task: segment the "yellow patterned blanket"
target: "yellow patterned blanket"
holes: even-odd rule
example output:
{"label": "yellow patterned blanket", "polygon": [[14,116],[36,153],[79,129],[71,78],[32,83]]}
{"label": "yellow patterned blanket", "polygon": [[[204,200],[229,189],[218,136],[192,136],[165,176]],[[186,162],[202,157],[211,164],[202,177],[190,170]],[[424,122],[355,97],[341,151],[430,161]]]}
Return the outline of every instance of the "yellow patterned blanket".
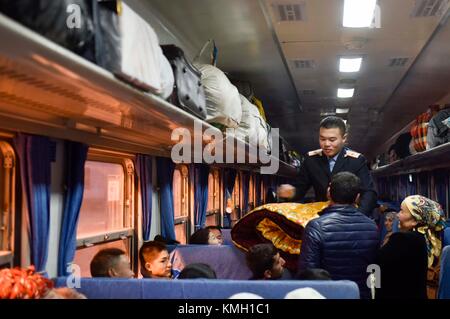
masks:
{"label": "yellow patterned blanket", "polygon": [[292,271],[297,271],[297,263],[300,251],[302,235],[305,227],[309,221],[319,216],[318,213],[328,206],[329,202],[318,202],[309,204],[289,203],[283,203],[267,204],[259,207],[250,212],[240,219],[233,228],[231,232],[231,236],[234,244],[241,249],[246,251],[255,244],[271,242],[279,249],[281,255],[286,261],[286,267]]}

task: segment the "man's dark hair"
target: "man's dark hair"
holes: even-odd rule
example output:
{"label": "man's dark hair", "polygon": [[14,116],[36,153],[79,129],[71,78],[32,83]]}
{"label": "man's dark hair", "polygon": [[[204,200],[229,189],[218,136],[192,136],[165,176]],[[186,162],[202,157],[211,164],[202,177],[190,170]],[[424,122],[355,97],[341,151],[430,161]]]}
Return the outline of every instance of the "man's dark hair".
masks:
{"label": "man's dark hair", "polygon": [[275,261],[274,258],[278,252],[274,245],[270,243],[264,243],[255,245],[250,248],[246,255],[246,262],[248,267],[251,271],[253,275],[253,279],[263,279],[266,270],[272,270]]}
{"label": "man's dark hair", "polygon": [[123,250],[115,248],[108,248],[99,251],[92,260],[90,264],[90,271],[92,277],[110,277],[108,272],[111,268],[115,267],[118,262],[121,255],[127,255]]}
{"label": "man's dark hair", "polygon": [[333,202],[337,204],[354,204],[356,200],[357,196],[361,190],[360,180],[355,174],[348,172],[340,172],[332,177],[330,185],[330,195]]}
{"label": "man's dark hair", "polygon": [[193,279],[197,278],[216,279],[217,277],[215,272],[210,265],[202,263],[194,263],[186,266],[180,273],[178,277],[178,279]]}
{"label": "man's dark hair", "polygon": [[139,257],[142,275],[146,278],[151,277],[149,273],[145,267],[146,262],[152,261],[155,257],[158,254],[162,251],[167,250],[167,249],[166,245],[162,242],[154,241],[147,241],[149,242],[144,242],[139,251]]}
{"label": "man's dark hair", "polygon": [[189,244],[194,244],[207,245],[208,243],[210,230],[216,229],[220,231],[221,233],[221,228],[217,226],[208,226],[206,227],[198,230],[191,235],[189,239]]}
{"label": "man's dark hair", "polygon": [[175,240],[166,238],[160,235],[156,235],[154,238],[154,241],[160,242],[165,244],[168,245],[176,245],[180,244],[180,242]]}
{"label": "man's dark hair", "polygon": [[334,116],[329,116],[325,118],[320,122],[320,128],[330,129],[333,128],[338,128],[343,136],[345,135],[347,131],[347,127],[345,123],[341,118]]}
{"label": "man's dark hair", "polygon": [[331,276],[328,271],[318,268],[313,268],[309,269],[306,269],[301,271],[296,275],[296,279],[301,280],[332,280]]}

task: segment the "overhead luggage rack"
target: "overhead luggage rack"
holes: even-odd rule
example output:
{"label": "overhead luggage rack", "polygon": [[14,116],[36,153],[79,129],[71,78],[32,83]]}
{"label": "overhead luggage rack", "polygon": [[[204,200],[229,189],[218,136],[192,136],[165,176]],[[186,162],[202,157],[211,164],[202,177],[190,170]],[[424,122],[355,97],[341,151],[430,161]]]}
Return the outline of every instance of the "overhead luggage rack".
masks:
{"label": "overhead luggage rack", "polygon": [[[0,51],[0,126],[4,129],[48,136],[87,143],[91,145],[124,150],[124,151],[170,157],[171,149],[176,142],[171,140],[171,132],[177,128],[186,128],[194,137],[194,127],[199,126],[204,130],[219,133],[218,129],[167,102],[155,95],[140,91],[119,80],[111,73],[88,61],[0,14],[0,33],[2,40]],[[280,160],[278,175],[291,176],[296,175],[296,168]],[[245,150],[247,160],[251,155],[251,146],[236,137],[236,150]],[[235,164],[244,169],[255,169],[263,165],[262,163],[250,164]],[[202,149],[193,149],[193,156],[199,156]],[[271,156],[271,161],[278,161],[277,157]]]}
{"label": "overhead luggage rack", "polygon": [[372,171],[372,175],[375,177],[379,177],[412,173],[433,169],[437,168],[450,167],[450,142],[445,144],[441,145],[423,152],[412,155],[388,165],[384,166]]}

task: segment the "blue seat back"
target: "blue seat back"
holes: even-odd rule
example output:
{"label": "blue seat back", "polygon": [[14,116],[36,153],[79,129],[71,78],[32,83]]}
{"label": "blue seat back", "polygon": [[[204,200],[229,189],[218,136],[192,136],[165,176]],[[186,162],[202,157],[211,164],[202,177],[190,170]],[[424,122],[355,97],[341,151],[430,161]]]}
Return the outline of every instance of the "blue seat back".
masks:
{"label": "blue seat back", "polygon": [[[214,280],[199,279],[195,280],[171,280],[139,279],[119,279],[97,278],[82,278],[78,290],[90,299],[226,299],[237,293],[246,292],[257,294],[266,299],[283,299],[287,293],[299,288],[309,287],[316,290],[325,297],[329,299],[359,299],[359,291],[356,283],[349,281],[260,281]],[[62,287],[66,286],[66,278],[60,277],[55,280],[56,287]]]}
{"label": "blue seat back", "polygon": [[223,244],[226,245],[233,245],[233,244],[231,236],[231,229],[221,229],[222,234],[223,238]]}
{"label": "blue seat back", "polygon": [[439,283],[438,298],[439,299],[450,299],[450,246],[445,246],[442,251],[441,258],[441,263]]}
{"label": "blue seat back", "polygon": [[193,263],[204,263],[210,265],[215,271],[218,279],[229,279],[244,280],[249,279],[252,275],[246,264],[245,253],[233,246],[227,245],[216,246],[214,245],[178,245],[170,254],[171,262],[173,268],[180,271],[187,265]]}

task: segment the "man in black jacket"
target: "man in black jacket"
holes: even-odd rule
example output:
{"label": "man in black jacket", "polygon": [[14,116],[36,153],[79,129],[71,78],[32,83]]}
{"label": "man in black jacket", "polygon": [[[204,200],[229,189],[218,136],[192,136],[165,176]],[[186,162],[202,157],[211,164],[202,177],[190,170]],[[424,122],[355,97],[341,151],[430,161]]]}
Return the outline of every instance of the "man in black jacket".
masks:
{"label": "man in black jacket", "polygon": [[327,201],[327,191],[331,178],[335,175],[340,172],[348,171],[358,176],[361,181],[361,193],[359,207],[364,214],[371,216],[373,210],[376,206],[377,194],[376,194],[371,176],[367,166],[367,161],[363,155],[345,147],[347,136],[346,125],[341,118],[331,116],[324,119],[320,124],[320,129],[319,140],[321,149],[309,152],[300,170],[297,184],[294,186],[285,184],[280,186],[278,190],[278,197],[294,201],[298,201],[303,198],[311,186],[314,188],[316,201]]}
{"label": "man in black jacket", "polygon": [[367,267],[374,262],[379,244],[379,236],[376,224],[370,219],[353,206],[359,195],[360,187],[359,178],[350,172],[342,172],[335,175],[332,180],[329,188],[330,206],[319,213],[320,217],[312,220],[307,224],[303,236],[299,262],[299,272],[307,269],[320,268],[329,272],[333,280],[352,280],[358,284],[362,298],[370,298],[370,292],[366,284],[368,276]]}

